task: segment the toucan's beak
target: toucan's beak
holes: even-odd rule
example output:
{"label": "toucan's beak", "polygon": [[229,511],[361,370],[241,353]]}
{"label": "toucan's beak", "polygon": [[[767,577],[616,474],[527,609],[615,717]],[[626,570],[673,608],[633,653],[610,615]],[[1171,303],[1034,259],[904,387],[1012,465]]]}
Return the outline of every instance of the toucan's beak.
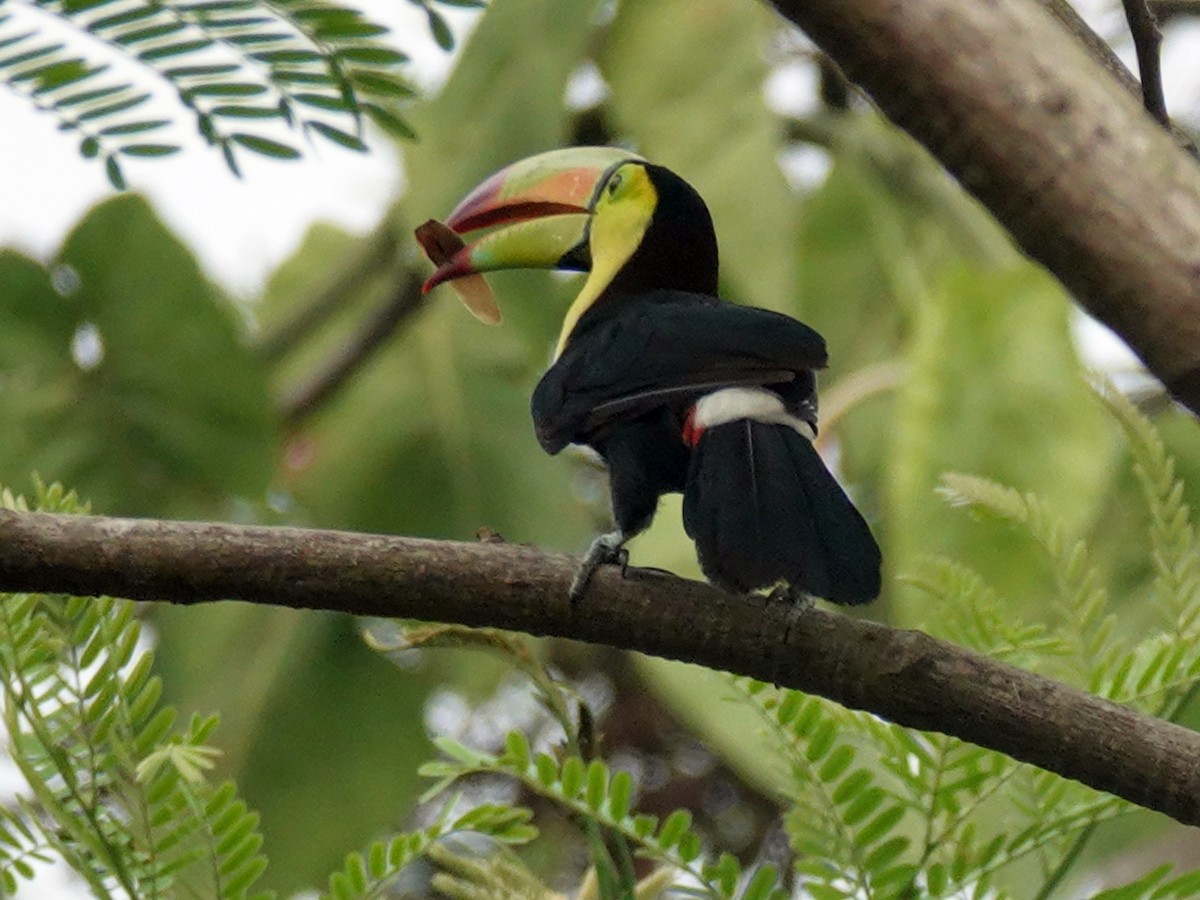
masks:
{"label": "toucan's beak", "polygon": [[[499,314],[482,279],[470,278],[486,271],[523,268],[589,269],[587,242],[591,208],[607,175],[618,165],[640,158],[626,150],[606,147],[578,147],[548,152],[515,163],[490,176],[459,203],[444,224],[430,221],[417,230],[418,241],[438,268],[423,285],[423,293],[444,282],[453,281],[471,310],[486,321],[499,321]],[[457,236],[487,228],[494,229],[473,242],[465,243]]]}

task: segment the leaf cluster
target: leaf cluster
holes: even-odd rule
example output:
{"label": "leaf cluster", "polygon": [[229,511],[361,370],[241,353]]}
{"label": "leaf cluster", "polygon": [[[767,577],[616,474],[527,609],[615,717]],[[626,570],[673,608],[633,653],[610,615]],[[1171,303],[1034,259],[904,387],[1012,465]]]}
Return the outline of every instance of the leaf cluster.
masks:
{"label": "leaf cluster", "polygon": [[1025,664],[1069,680],[1094,693],[1176,721],[1193,699],[1200,673],[1200,591],[1200,550],[1175,464],[1152,424],[1123,394],[1100,382],[1096,393],[1125,433],[1142,499],[1150,515],[1149,547],[1153,576],[1147,609],[1156,615],[1146,636],[1135,637],[1119,627],[1111,609],[1105,571],[1092,556],[1086,539],[1072,536],[1067,525],[1037,497],[976,477],[946,474],[941,491],[950,502],[983,517],[998,519],[1026,536],[1049,564],[1053,584],[1050,596],[1055,619],[1053,635],[1042,626],[1013,619],[998,627],[982,626],[979,610],[997,610],[1006,604],[991,600],[981,575],[944,559],[933,559],[928,570],[911,578],[937,602],[937,627],[947,637],[986,651],[1011,653],[1013,647],[1024,644]]}
{"label": "leaf cluster", "polygon": [[633,811],[635,784],[629,771],[613,770],[598,758],[585,763],[579,756],[569,756],[561,761],[544,752],[534,753],[523,733],[509,733],[504,754],[481,753],[447,737],[436,742],[447,758],[422,766],[422,773],[437,780],[426,796],[427,800],[462,778],[481,773],[503,775],[517,779],[529,790],[556,803],[582,819],[620,836],[643,857],[687,874],[703,886],[696,894],[726,900],[776,900],[786,896],[773,867],[764,865],[747,877],[737,860],[727,853],[712,861],[706,860],[702,836],[691,827],[691,813],[679,809],[662,819]]}
{"label": "leaf cluster", "polygon": [[[413,87],[399,72],[409,57],[386,40],[387,30],[355,8],[327,0],[15,0],[0,9],[0,83],[58,121],[59,130],[76,136],[82,157],[100,160],[113,187],[125,188],[124,162],[131,158],[166,157],[181,150],[176,131],[180,118],[190,118],[205,143],[219,151],[230,170],[239,175],[242,151],[283,160],[301,156],[295,137],[310,141],[318,137],[351,150],[365,151],[365,126],[368,120],[395,137],[410,139],[415,136],[396,106],[413,95]],[[452,47],[453,35],[432,2],[421,2],[438,43]],[[453,0],[452,6],[472,6],[476,3]]]}
{"label": "leaf cluster", "polygon": [[[161,704],[162,682],[153,672],[154,654],[143,647],[135,603],[116,599],[11,593],[0,598],[0,698],[9,754],[29,786],[12,804],[0,809],[0,883],[8,894],[34,874],[33,862],[61,858],[84,880],[95,897],[145,898],[190,895],[220,898],[265,898],[271,895],[252,890],[266,866],[257,815],[249,811],[231,783],[211,784],[206,775],[220,753],[207,743],[217,719],[196,717],[180,727],[175,709]],[[83,512],[74,494],[38,484],[36,507],[49,512]],[[0,506],[24,509],[25,501],[4,491]]]}
{"label": "leaf cluster", "polygon": [[441,817],[429,827],[372,843],[365,851],[349,854],[342,869],[331,875],[327,891],[321,895],[324,900],[357,900],[363,898],[386,896],[389,887],[404,868],[422,856],[430,853],[437,841],[453,835],[469,832],[486,836],[501,844],[516,845],[525,843],[537,836],[537,829],[529,823],[532,815],[528,809],[494,804],[481,804],[455,817],[449,816],[454,805],[447,805]]}

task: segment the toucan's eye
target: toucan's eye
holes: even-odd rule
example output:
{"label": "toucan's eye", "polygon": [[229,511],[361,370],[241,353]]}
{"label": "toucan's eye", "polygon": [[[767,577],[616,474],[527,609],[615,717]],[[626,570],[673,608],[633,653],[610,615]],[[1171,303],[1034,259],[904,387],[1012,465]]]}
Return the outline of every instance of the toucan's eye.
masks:
{"label": "toucan's eye", "polygon": [[613,175],[610,179],[607,186],[607,192],[610,197],[614,197],[616,194],[621,184],[622,179],[620,173]]}

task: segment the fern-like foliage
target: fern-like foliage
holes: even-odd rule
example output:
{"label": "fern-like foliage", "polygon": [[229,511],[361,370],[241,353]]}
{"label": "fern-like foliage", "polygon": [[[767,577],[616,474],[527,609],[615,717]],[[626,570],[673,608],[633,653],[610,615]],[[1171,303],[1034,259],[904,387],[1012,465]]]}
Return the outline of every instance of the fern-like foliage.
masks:
{"label": "fern-like foliage", "polygon": [[[364,128],[368,120],[396,137],[413,137],[396,104],[414,93],[399,71],[408,57],[384,40],[387,31],[354,8],[325,0],[0,0],[0,81],[38,109],[56,117],[60,130],[76,135],[82,156],[102,161],[111,184],[120,189],[125,186],[123,164],[127,159],[167,156],[181,149],[172,134],[180,112],[191,118],[206,143],[219,150],[230,169],[239,175],[238,155],[244,151],[284,160],[301,156],[295,137],[310,140],[316,136],[353,150],[365,151]],[[453,42],[443,17],[427,2],[422,2],[439,43]],[[156,92],[174,97],[174,106],[152,102]],[[439,0],[458,6],[476,6],[475,0]]]}
{"label": "fern-like foliage", "polygon": [[[1200,676],[1200,548],[1174,465],[1153,425],[1123,395],[1104,384],[1097,385],[1097,393],[1126,434],[1135,473],[1150,515],[1149,552],[1154,572],[1152,608],[1161,611],[1160,629],[1135,642],[1115,629],[1100,568],[1091,561],[1085,541],[1067,536],[1065,527],[1037,498],[983,479],[960,475],[945,475],[942,492],[953,503],[1006,521],[1030,536],[1052,564],[1056,603],[1061,612],[1057,654],[1038,654],[1042,661],[1064,658],[1070,661],[1069,669],[1053,673],[1071,678],[1091,692],[1175,720],[1197,692]],[[945,635],[991,653],[995,648],[990,635],[968,635],[961,603],[926,572],[912,580],[934,595]],[[946,572],[948,562],[934,559],[931,570]],[[978,574],[963,570],[960,577],[982,580]],[[1010,621],[1008,627],[1029,630]]]}
{"label": "fern-like foliage", "polygon": [[436,842],[447,837],[468,832],[483,835],[505,845],[523,844],[537,836],[537,830],[530,823],[532,814],[528,809],[484,803],[454,818],[449,817],[450,804],[437,822],[427,828],[394,836],[388,839],[374,842],[364,851],[349,854],[342,869],[331,875],[327,892],[322,895],[323,900],[362,900],[387,896],[389,888],[404,868],[419,858],[430,853]]}
{"label": "fern-like foliage", "polygon": [[[820,699],[736,679],[733,686],[745,701],[755,704],[793,769],[795,791],[787,821],[807,889],[816,897],[882,896],[1006,896],[1007,874],[1018,864],[1041,873],[1040,898],[1056,891],[1098,825],[1131,810],[1129,804],[944,735],[915,733]],[[1040,498],[977,477],[946,475],[942,493],[951,503],[1007,522],[1024,534],[1049,565],[1048,608],[1057,611],[1053,624],[1021,622],[980,573],[952,559],[932,559],[907,579],[931,595],[928,630],[1017,664],[1069,679],[1098,694],[1174,718],[1194,694],[1200,678],[1198,548],[1175,468],[1153,426],[1120,394],[1102,388],[1100,395],[1124,430],[1151,519],[1150,545],[1158,604],[1165,612],[1162,630],[1135,641],[1116,630],[1105,579],[1086,546]],[[1200,875],[1191,873],[1175,878],[1163,867],[1103,897],[1193,897]]]}
{"label": "fern-like foliage", "polygon": [[[135,603],[121,600],[32,594],[0,595],[0,699],[9,755],[28,782],[28,790],[0,812],[0,886],[11,895],[19,880],[33,877],[32,860],[62,859],[84,879],[96,898],[144,898],[187,896],[226,898],[269,897],[252,889],[265,867],[257,815],[249,811],[230,782],[216,786],[205,779],[217,753],[207,742],[217,720],[197,718],[178,728],[174,709],[160,705],[161,680],[152,673],[153,654],[141,647]],[[44,511],[85,512],[73,493],[38,485],[36,506]],[[25,510],[25,501],[3,490],[0,507]]]}
{"label": "fern-like foliage", "polygon": [[1053,867],[1082,829],[1118,814],[1127,807],[1119,801],[945,735],[917,733],[822,699],[738,678],[730,681],[738,697],[759,709],[767,730],[791,764],[793,789],[785,821],[797,858],[797,871],[812,896],[824,899],[871,896],[1006,897],[1002,875],[1009,866],[1044,856]]}
{"label": "fern-like foliage", "polygon": [[586,821],[620,836],[642,856],[685,873],[701,885],[700,895],[725,900],[782,900],[787,896],[773,867],[764,865],[752,873],[744,873],[738,861],[728,853],[709,859],[700,836],[691,826],[691,813],[679,809],[663,819],[633,811],[634,781],[627,771],[612,771],[601,759],[587,762],[573,755],[560,761],[546,753],[533,753],[523,733],[510,731],[503,754],[482,753],[444,736],[435,742],[447,758],[424,765],[420,772],[437,780],[424,799],[430,799],[465,777],[481,773],[506,776],[517,780],[534,793],[552,801]]}

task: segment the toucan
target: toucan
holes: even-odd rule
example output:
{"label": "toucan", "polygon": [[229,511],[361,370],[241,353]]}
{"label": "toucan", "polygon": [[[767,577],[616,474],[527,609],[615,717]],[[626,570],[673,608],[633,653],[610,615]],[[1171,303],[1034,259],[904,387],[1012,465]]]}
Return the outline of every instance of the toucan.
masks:
{"label": "toucan", "polygon": [[[649,526],[663,494],[683,493],[683,521],[708,580],[736,593],[769,588],[805,604],[814,596],[842,604],[865,604],[881,592],[881,552],[866,522],[822,461],[812,443],[817,433],[816,371],[827,364],[826,342],[815,330],[788,316],[718,298],[718,248],[711,215],[697,191],[677,174],[625,150],[607,147],[578,147],[544,153],[513,164],[492,175],[467,195],[443,223],[432,220],[418,230],[418,239],[438,268],[424,284],[425,292],[446,281],[456,285],[473,311],[486,321],[499,321],[498,309],[480,273],[502,269],[545,268],[588,272],[581,290],[566,313],[551,364],[532,395],[531,409],[538,441],[552,455],[573,444],[591,447],[608,465],[614,531],[595,538],[569,591],[573,601],[581,597],[599,565],[626,561],[624,543]],[[460,236],[489,229],[469,244]]]}

